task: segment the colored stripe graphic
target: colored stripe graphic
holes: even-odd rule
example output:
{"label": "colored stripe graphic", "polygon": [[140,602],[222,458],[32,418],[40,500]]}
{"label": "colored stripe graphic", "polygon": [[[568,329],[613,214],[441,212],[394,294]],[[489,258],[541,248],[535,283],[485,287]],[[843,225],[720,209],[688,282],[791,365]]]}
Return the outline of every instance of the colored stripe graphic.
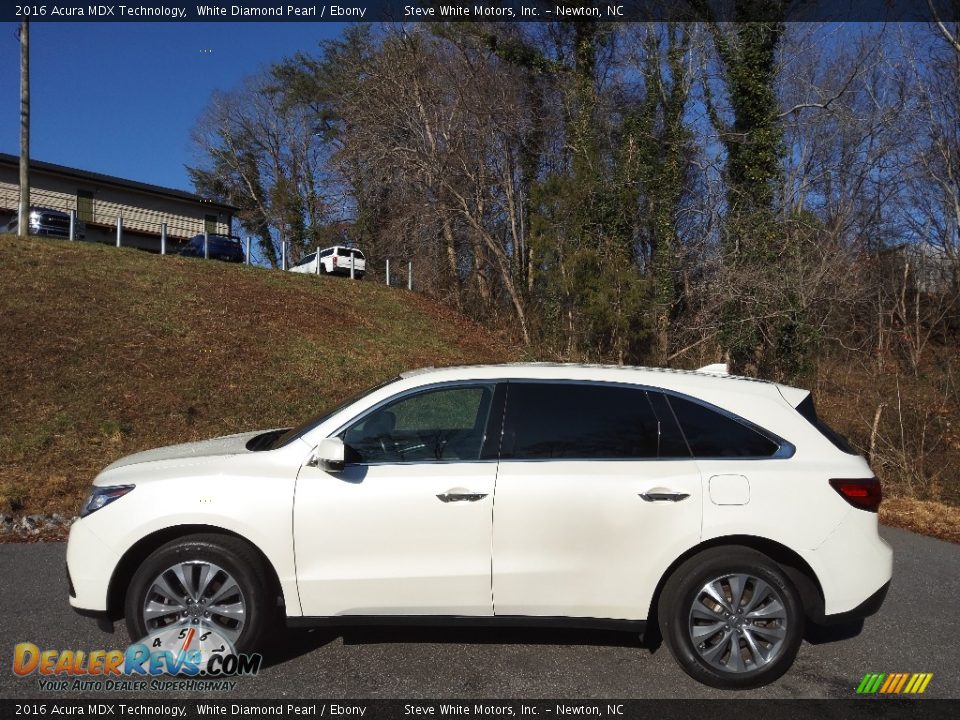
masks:
{"label": "colored stripe graphic", "polygon": [[933,677],[933,673],[867,673],[863,677],[856,690],[857,694],[912,694],[923,694]]}
{"label": "colored stripe graphic", "polygon": [[908,678],[907,673],[902,673],[900,680],[897,685],[893,692],[900,693],[902,689]]}

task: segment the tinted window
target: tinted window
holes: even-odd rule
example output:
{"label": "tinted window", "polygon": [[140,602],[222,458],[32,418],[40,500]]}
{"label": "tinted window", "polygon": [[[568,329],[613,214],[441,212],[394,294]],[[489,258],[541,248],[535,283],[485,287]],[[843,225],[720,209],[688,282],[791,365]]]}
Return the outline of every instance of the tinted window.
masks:
{"label": "tinted window", "polygon": [[493,385],[470,385],[468,386],[446,387],[406,396],[373,411],[341,434],[348,451],[348,459],[353,462],[371,463],[452,460],[474,461],[479,459],[485,433],[493,390]]}
{"label": "tinted window", "polygon": [[812,395],[810,393],[795,409],[813,425],[829,440],[839,449],[843,452],[855,455],[859,453],[852,447],[846,437],[837,432],[821,419],[817,416]]}
{"label": "tinted window", "polygon": [[669,396],[669,402],[678,420],[692,452],[695,457],[770,457],[780,448],[778,444],[745,424],[717,411],[695,402],[674,396]]}
{"label": "tinted window", "polygon": [[332,249],[328,249],[320,252],[320,257],[328,257],[332,255],[333,254],[333,250]]}
{"label": "tinted window", "polygon": [[301,261],[297,263],[298,268],[300,266],[306,265],[310,263],[315,259],[316,255],[315,253],[311,253],[303,258]]}
{"label": "tinted window", "polygon": [[341,248],[337,250],[337,255],[341,257],[349,257],[350,255],[350,251],[346,249]]}
{"label": "tinted window", "polygon": [[599,384],[550,383],[510,383],[507,400],[507,415],[502,447],[502,457],[506,459],[649,459],[661,457],[690,457],[672,415],[666,411],[660,416],[655,406],[658,401],[662,410],[668,410],[660,398],[651,398],[643,389]]}

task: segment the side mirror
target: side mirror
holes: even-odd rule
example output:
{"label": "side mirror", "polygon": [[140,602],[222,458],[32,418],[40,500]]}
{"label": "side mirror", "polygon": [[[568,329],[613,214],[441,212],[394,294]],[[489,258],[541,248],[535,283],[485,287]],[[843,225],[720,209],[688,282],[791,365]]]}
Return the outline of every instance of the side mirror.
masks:
{"label": "side mirror", "polygon": [[345,459],[345,447],[341,438],[337,437],[331,437],[325,439],[320,442],[315,452],[310,464],[328,472],[339,472],[344,469]]}

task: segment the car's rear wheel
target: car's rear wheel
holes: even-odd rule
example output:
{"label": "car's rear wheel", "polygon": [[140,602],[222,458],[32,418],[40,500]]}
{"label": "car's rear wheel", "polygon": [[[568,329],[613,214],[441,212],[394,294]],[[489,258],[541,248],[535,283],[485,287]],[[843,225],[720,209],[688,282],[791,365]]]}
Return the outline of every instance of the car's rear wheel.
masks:
{"label": "car's rear wheel", "polygon": [[804,617],[799,594],[785,573],[765,554],[740,546],[711,549],[690,559],[677,568],[664,587],[658,606],[660,629],[665,642],[678,663],[691,677],[710,686],[727,689],[748,689],[768,684],[783,675],[792,664],[802,640]]}
{"label": "car's rear wheel", "polygon": [[210,631],[229,642],[237,652],[246,652],[259,648],[267,631],[276,618],[276,602],[271,602],[271,588],[261,558],[248,544],[235,537],[212,534],[197,534],[175,540],[154,551],[135,572],[128,589],[125,606],[126,622],[132,640],[183,629],[195,629],[202,635]]}

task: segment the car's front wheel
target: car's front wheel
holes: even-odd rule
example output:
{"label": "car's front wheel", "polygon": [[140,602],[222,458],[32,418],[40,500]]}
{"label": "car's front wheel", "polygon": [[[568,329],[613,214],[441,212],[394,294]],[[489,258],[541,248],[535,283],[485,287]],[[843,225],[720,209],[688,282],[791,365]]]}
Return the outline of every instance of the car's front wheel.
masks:
{"label": "car's front wheel", "polygon": [[658,606],[660,630],[665,642],[678,663],[691,677],[710,686],[727,689],[748,689],[768,684],[783,675],[792,664],[802,641],[804,616],[798,592],[780,567],[766,555],[745,547],[726,547],[709,550],[688,560],[675,571],[664,587]]}
{"label": "car's front wheel", "polygon": [[213,534],[195,534],[167,543],[148,556],[135,573],[128,588],[125,605],[126,623],[132,640],[148,637],[184,635],[183,630],[195,629],[202,639],[207,634],[227,640],[236,652],[248,652],[261,647],[265,634],[276,617],[276,604],[261,557],[247,544],[238,538]]}

